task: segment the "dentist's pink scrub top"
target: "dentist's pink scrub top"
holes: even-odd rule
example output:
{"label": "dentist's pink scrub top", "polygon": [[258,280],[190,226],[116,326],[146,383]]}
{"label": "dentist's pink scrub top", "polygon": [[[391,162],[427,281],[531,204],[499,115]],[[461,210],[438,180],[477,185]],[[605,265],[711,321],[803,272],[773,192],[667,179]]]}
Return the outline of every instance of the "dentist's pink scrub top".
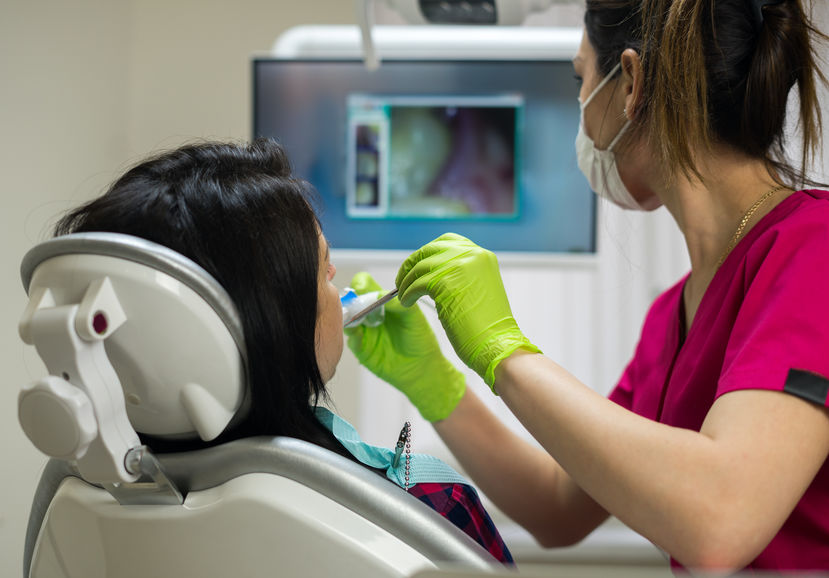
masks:
{"label": "dentist's pink scrub top", "polygon": [[[813,190],[794,192],[758,222],[735,247],[709,285],[684,342],[683,279],[656,299],[646,318],[635,354],[609,398],[639,415],[670,425],[699,431],[712,404],[721,395],[737,390],[758,389],[781,391],[825,407],[829,390],[829,192]],[[810,571],[829,569],[829,466],[826,461],[780,531],[748,568]]]}

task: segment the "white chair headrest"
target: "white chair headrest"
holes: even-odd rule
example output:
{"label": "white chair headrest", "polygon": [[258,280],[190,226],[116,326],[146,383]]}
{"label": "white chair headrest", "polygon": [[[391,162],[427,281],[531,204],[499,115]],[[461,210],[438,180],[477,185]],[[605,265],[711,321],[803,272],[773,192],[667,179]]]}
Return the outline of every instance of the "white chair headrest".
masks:
{"label": "white chair headrest", "polygon": [[[31,299],[19,327],[23,341],[36,345],[52,376],[61,376],[73,385],[72,372],[51,366],[45,348],[46,337],[40,338],[33,321],[38,311],[81,303],[73,324],[81,340],[101,339],[122,391],[130,424],[138,432],[160,437],[177,438],[198,436],[205,441],[213,439],[222,432],[241,408],[247,392],[245,341],[240,318],[230,298],[218,282],[196,263],[163,246],[132,236],[110,233],[79,233],[56,238],[37,245],[26,254],[21,265],[21,277]],[[99,302],[112,297],[115,303],[111,310],[122,309],[125,319],[121,325],[107,318],[107,310],[95,311],[97,306],[90,295],[94,291]]]}

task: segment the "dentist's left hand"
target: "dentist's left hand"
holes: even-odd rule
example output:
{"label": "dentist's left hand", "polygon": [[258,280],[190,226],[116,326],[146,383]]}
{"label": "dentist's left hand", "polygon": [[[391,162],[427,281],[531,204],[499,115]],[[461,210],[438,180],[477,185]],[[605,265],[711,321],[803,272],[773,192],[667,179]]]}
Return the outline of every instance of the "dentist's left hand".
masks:
{"label": "dentist's left hand", "polygon": [[[446,359],[429,324],[421,310],[416,306],[404,308],[396,298],[385,305],[384,323],[374,327],[360,326],[345,329],[348,346],[360,362],[373,373],[405,394],[425,419],[431,422],[438,421],[448,416],[463,396],[466,387],[464,375]],[[359,294],[374,291],[382,291],[380,285],[367,273],[357,273],[352,280],[351,287]]]}

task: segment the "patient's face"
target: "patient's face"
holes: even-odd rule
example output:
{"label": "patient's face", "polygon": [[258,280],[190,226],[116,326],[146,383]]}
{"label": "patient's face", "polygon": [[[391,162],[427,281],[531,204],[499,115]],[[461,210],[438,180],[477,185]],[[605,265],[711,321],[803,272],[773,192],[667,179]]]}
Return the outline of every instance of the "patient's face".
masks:
{"label": "patient's face", "polygon": [[319,368],[323,381],[327,382],[332,378],[343,351],[343,327],[342,308],[337,287],[332,283],[337,269],[330,261],[330,255],[327,241],[321,232],[319,236],[320,262],[318,281],[318,313],[316,325],[316,355]]}

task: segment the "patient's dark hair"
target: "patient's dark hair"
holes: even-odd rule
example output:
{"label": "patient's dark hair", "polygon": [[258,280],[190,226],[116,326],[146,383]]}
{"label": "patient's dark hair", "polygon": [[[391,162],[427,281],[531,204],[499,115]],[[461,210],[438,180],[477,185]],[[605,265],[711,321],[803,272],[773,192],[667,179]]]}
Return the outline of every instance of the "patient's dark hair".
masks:
{"label": "patient's dark hair", "polygon": [[[306,440],[351,457],[313,415],[313,406],[326,397],[326,390],[316,361],[315,346],[319,260],[319,223],[311,203],[313,188],[307,182],[292,176],[290,164],[281,146],[271,140],[259,139],[247,144],[211,143],[193,144],[149,158],[126,172],[103,195],[63,217],[56,226],[55,235],[79,232],[112,232],[136,236],[158,243],[185,255],[209,272],[227,291],[241,315],[247,351],[251,409],[245,418],[220,436],[216,442],[255,435],[284,435]],[[155,449],[186,449],[180,445],[155,440],[148,442]]]}

